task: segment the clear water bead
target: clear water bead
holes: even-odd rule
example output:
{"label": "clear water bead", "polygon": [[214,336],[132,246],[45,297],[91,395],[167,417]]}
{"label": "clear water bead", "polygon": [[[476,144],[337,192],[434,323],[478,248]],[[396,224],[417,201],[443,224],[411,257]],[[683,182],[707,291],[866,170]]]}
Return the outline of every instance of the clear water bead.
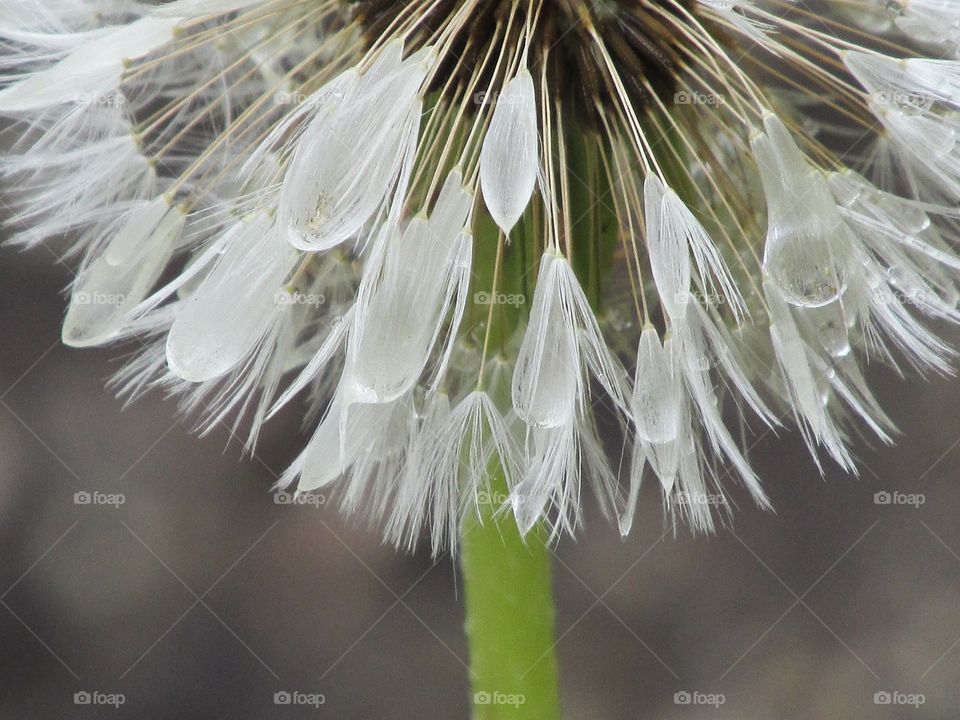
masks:
{"label": "clear water bead", "polygon": [[660,444],[673,440],[677,435],[680,410],[680,401],[677,383],[679,379],[673,376],[668,349],[661,345],[656,329],[649,327],[643,331],[639,342],[634,389],[631,402],[631,407],[638,436],[646,442]]}
{"label": "clear water bead", "polygon": [[766,198],[768,227],[763,262],[765,273],[778,288],[785,301],[799,307],[820,307],[836,300],[845,291],[849,251],[849,231],[840,215],[826,181],[819,171],[811,166],[779,119],[771,115],[764,119],[766,133],[755,137],[751,143],[757,161]]}

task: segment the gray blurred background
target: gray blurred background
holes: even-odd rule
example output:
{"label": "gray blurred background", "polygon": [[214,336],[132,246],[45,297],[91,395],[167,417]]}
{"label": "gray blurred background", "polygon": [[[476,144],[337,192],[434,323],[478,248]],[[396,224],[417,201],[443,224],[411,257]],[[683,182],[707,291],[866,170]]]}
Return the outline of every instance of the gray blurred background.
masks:
{"label": "gray blurred background", "polygon": [[[104,388],[120,351],[77,351],[59,346],[59,329],[70,272],[44,247],[26,255],[3,249],[0,274],[0,714],[4,718],[363,718],[468,718],[462,600],[455,567],[447,557],[434,564],[425,551],[411,556],[380,545],[377,534],[340,518],[333,509],[276,505],[267,489],[304,441],[291,414],[269,424],[255,459],[243,459],[225,430],[198,440],[165,399],[154,395],[125,410]],[[904,383],[889,373],[873,373],[878,392],[905,434],[896,448],[857,447],[864,462],[861,478],[844,477],[831,466],[821,480],[795,433],[761,439],[751,454],[778,511],[765,514],[743,501],[731,527],[710,538],[667,534],[655,488],[648,484],[633,535],[625,541],[591,509],[579,540],[561,542],[554,565],[560,664],[567,717],[579,720],[652,718],[769,719],[949,718],[960,711],[960,489],[955,481],[960,463],[960,384],[942,379]],[[275,692],[323,694],[318,707],[276,705]],[[123,494],[119,506],[76,504],[76,492]],[[877,505],[879,491],[921,494],[916,505]],[[76,704],[75,693],[97,693],[96,702],[124,701],[120,706]]]}

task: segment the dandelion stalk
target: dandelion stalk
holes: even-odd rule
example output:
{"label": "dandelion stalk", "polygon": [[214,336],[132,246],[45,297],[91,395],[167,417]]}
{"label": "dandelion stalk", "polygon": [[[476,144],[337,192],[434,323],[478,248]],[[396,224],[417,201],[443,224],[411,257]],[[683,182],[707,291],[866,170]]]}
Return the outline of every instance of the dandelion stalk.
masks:
{"label": "dandelion stalk", "polygon": [[471,518],[464,529],[461,560],[466,599],[466,629],[470,650],[472,717],[478,720],[553,720],[560,717],[550,561],[550,553],[541,527],[522,538],[512,514],[494,515],[498,507],[492,500],[506,495],[506,483],[501,470],[491,472],[491,501],[481,505],[479,518]]}
{"label": "dandelion stalk", "polygon": [[[554,619],[548,534],[541,524],[523,536],[513,513],[503,511],[511,492],[501,463],[496,458],[489,463],[484,493],[477,494],[476,513],[468,513],[463,524],[461,564],[465,593],[465,629],[469,645],[472,717],[478,720],[553,720],[560,717],[559,688],[555,650]],[[529,213],[514,229],[510,245],[505,247],[501,230],[489,219],[476,223],[475,289],[523,297],[527,280],[521,272],[503,272],[504,258],[508,267],[518,268],[517,258],[533,256],[536,239],[536,220]],[[502,338],[512,332],[524,310],[491,304],[484,315],[485,335],[500,347]],[[508,388],[494,384],[487,388],[495,402],[506,406],[510,401]]]}

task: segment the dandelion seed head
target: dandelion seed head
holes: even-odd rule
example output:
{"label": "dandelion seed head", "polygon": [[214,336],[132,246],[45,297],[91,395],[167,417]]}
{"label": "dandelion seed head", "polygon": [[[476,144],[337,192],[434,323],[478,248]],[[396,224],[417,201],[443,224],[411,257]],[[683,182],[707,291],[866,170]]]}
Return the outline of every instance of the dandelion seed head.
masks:
{"label": "dandelion seed head", "polygon": [[176,395],[201,432],[246,424],[250,452],[264,423],[282,407],[301,405],[309,438],[279,485],[334,495],[345,512],[371,516],[397,546],[455,547],[462,523],[486,508],[513,515],[523,533],[543,524],[553,537],[578,530],[587,486],[623,535],[632,530],[645,477],[658,489],[668,514],[710,532],[743,492],[763,509],[771,503],[743,448],[781,426],[796,426],[821,470],[828,460],[855,474],[850,438],[863,430],[891,443],[898,431],[865,379],[867,363],[950,374],[955,353],[927,321],[959,322],[956,241],[960,223],[960,8],[934,0],[797,3],[756,0],[501,0],[177,0],[163,4],[26,0],[0,16],[4,60],[0,106],[20,135],[0,165],[13,202],[10,242],[24,247],[53,242],[76,262],[63,330],[64,343],[79,347],[126,342],[137,351],[113,383],[129,399],[155,389]]}

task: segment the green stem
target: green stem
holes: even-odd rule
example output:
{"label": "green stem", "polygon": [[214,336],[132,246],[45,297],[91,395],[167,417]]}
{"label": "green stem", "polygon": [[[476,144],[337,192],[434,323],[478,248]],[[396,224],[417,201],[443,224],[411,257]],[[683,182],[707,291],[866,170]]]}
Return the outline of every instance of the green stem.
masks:
{"label": "green stem", "polygon": [[[502,511],[509,491],[502,471],[496,465],[490,473],[489,494],[481,504],[479,517],[470,516],[463,530],[461,560],[466,602],[466,630],[470,651],[473,720],[557,720],[561,718],[549,547],[543,527],[537,527],[522,539],[512,513]],[[602,271],[611,262],[617,239],[617,220],[598,199],[607,199],[608,184],[597,166],[596,139],[574,131],[568,139],[568,164],[576,178],[571,185],[570,201],[578,235],[575,257],[568,258],[583,283],[590,289],[590,302],[599,307]],[[494,312],[494,337],[509,338],[529,310],[533,280],[536,276],[538,237],[532,210],[511,232],[511,243],[505,250],[498,288],[502,292],[523,294],[527,301],[513,312]],[[493,220],[482,213],[475,221],[474,279],[477,290],[488,290],[493,284],[498,232]],[[509,390],[489,388],[500,407],[509,407]]]}
{"label": "green stem", "polygon": [[554,633],[554,614],[551,583],[550,553],[541,530],[535,530],[522,539],[511,512],[493,516],[495,508],[502,506],[507,488],[501,471],[493,472],[489,502],[481,506],[480,518],[471,518],[464,529],[461,559],[466,605],[466,632],[470,649],[472,717],[476,720],[559,720],[560,712]]}

